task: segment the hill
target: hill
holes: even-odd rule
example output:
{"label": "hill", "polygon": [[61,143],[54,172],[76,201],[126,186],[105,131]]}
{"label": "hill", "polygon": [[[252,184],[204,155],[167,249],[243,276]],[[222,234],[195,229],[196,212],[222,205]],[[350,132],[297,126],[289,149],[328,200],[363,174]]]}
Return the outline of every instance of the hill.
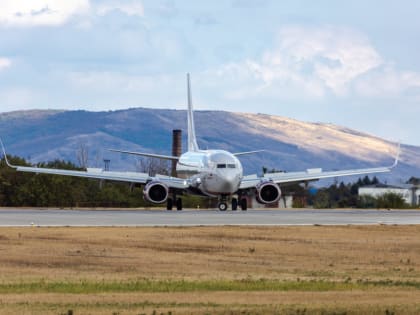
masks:
{"label": "hill", "polygon": [[[0,134],[6,146],[8,153],[26,158],[33,163],[61,159],[77,162],[77,152],[82,147],[88,150],[88,165],[94,167],[103,167],[103,159],[111,159],[110,168],[114,170],[135,170],[137,158],[107,151],[111,148],[171,154],[171,129],[180,129],[184,131],[183,149],[186,147],[186,112],[181,110],[133,108],[125,110],[99,112],[75,111],[39,110],[8,112],[0,114]],[[267,152],[241,157],[246,174],[260,172],[263,166],[272,169],[290,171],[304,170],[308,168],[321,167],[326,170],[367,167],[392,164],[396,150],[395,144],[380,138],[343,127],[321,123],[309,123],[283,117],[260,114],[234,113],[223,111],[196,111],[195,116],[198,140],[201,149],[210,148],[224,149],[234,152],[263,149]],[[412,176],[420,177],[420,147],[406,145],[402,145],[401,163],[392,174],[381,176],[382,180],[397,183],[405,181]]]}

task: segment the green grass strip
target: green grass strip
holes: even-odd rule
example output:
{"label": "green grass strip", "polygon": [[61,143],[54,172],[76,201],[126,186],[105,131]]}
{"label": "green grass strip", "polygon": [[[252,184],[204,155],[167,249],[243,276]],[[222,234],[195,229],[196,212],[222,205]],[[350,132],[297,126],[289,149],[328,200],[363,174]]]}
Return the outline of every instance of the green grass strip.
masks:
{"label": "green grass strip", "polygon": [[324,281],[287,281],[265,280],[219,280],[197,281],[175,280],[160,281],[148,280],[124,281],[119,282],[93,281],[65,282],[67,281],[53,282],[41,280],[37,282],[23,283],[0,283],[0,293],[77,293],[96,293],[119,292],[182,292],[205,291],[328,291],[367,290],[373,287],[405,287],[420,290],[420,282],[406,282],[386,280],[382,281],[364,281],[350,282],[346,281],[342,282]]}

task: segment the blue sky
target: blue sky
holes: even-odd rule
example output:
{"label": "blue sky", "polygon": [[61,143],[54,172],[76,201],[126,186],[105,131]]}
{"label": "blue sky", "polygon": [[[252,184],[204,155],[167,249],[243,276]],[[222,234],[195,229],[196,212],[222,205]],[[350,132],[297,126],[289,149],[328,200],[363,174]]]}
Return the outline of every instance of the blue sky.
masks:
{"label": "blue sky", "polygon": [[332,123],[345,126],[404,143],[420,145],[420,40],[419,1],[288,1],[266,0],[184,1],[165,0],[141,1],[106,0],[102,1],[74,0],[0,0],[0,112],[27,109],[63,109],[112,110],[132,107],[185,108],[186,100],[185,72],[190,72],[192,77],[193,98],[196,109],[210,109],[273,114],[307,121]]}

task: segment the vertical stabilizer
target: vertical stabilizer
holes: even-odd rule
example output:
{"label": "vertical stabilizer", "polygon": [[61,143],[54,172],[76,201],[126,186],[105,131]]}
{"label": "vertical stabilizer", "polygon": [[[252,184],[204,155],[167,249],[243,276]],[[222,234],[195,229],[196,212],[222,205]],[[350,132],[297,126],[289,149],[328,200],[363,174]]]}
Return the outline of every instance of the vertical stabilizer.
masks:
{"label": "vertical stabilizer", "polygon": [[199,150],[196,139],[195,130],[192,101],[190,82],[190,76],[188,72],[187,74],[187,83],[188,103],[188,151],[197,151]]}

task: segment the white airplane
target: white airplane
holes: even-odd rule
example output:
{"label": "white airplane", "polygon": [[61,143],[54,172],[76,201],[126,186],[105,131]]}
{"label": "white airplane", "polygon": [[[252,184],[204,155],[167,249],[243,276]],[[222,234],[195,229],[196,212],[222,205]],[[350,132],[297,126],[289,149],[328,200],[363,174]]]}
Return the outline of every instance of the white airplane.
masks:
{"label": "white airplane", "polygon": [[[85,171],[78,171],[11,165],[7,159],[5,148],[0,140],[7,165],[19,171],[28,172],[73,176],[134,183],[144,185],[143,194],[145,199],[156,204],[166,203],[168,210],[172,210],[175,203],[177,209],[182,211],[182,198],[176,198],[176,194],[190,193],[204,196],[217,197],[219,210],[224,211],[228,208],[227,201],[231,200],[231,209],[236,211],[239,205],[242,210],[247,210],[247,200],[245,196],[254,191],[258,202],[264,204],[277,202],[281,196],[281,190],[279,185],[307,182],[332,177],[379,173],[388,172],[397,165],[399,156],[399,148],[394,164],[388,167],[383,167],[322,172],[322,169],[311,169],[301,172],[281,172],[265,174],[261,177],[256,174],[244,176],[241,163],[237,157],[242,155],[255,153],[261,151],[255,151],[232,153],[222,150],[200,150],[196,139],[189,74],[187,74],[188,112],[188,151],[179,157],[139,152],[116,150],[111,151],[142,156],[172,160],[177,161],[176,169],[178,177],[171,177],[163,175],[150,176],[146,173],[132,172],[118,172],[89,168]],[[175,199],[171,198],[172,193]]]}

